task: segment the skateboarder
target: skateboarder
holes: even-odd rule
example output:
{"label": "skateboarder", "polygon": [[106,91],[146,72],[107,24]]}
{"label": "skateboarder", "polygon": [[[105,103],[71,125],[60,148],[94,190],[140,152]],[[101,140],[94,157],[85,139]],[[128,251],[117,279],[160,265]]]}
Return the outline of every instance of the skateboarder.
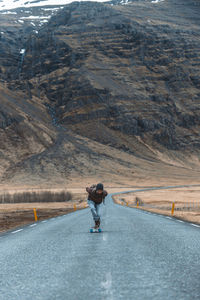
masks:
{"label": "skateboarder", "polygon": [[93,185],[89,188],[90,187],[86,187],[86,191],[88,192],[88,202],[89,206],[91,209],[92,215],[95,222],[95,224],[94,229],[98,229],[100,226],[100,206],[102,202],[105,204],[105,198],[107,195],[108,194],[106,190],[105,191],[102,183],[98,183],[97,185]]}

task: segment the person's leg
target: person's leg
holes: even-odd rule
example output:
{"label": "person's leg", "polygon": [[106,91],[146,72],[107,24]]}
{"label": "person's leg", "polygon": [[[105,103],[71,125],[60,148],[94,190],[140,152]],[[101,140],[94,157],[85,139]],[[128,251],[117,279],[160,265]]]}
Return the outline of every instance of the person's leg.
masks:
{"label": "person's leg", "polygon": [[96,208],[96,217],[97,215],[96,220],[97,223],[96,223],[100,228],[100,216],[101,218],[100,212],[101,204],[95,204]]}
{"label": "person's leg", "polygon": [[95,222],[95,224],[97,220],[98,222],[99,216],[97,215],[96,204],[91,200],[89,200],[87,201],[89,206],[91,210],[92,215]]}

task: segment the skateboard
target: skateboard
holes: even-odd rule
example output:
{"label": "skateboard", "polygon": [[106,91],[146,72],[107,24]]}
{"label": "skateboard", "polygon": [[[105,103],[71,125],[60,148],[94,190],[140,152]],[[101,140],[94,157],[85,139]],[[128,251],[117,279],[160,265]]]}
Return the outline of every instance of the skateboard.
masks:
{"label": "skateboard", "polygon": [[102,229],[100,228],[96,229],[92,228],[90,229],[90,233],[98,233],[102,232]]}

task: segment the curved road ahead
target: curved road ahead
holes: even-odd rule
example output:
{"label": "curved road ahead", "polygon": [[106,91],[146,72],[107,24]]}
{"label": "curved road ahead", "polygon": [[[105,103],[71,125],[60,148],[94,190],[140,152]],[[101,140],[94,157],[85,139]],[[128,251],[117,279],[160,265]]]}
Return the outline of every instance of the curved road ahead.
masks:
{"label": "curved road ahead", "polygon": [[200,227],[163,216],[157,215],[131,208],[120,206],[113,203],[109,194],[105,207],[102,207],[103,214],[102,223],[103,233],[89,233],[89,228],[92,223],[89,209],[75,212],[70,214],[27,226],[17,230],[0,235],[0,300],[113,300],[121,299],[126,300],[174,299],[181,300],[186,299],[191,300],[200,299]]}

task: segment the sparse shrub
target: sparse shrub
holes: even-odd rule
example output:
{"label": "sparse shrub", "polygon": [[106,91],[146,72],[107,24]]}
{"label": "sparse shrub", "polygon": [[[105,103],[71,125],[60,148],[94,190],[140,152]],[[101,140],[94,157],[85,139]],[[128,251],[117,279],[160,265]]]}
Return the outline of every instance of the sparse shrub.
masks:
{"label": "sparse shrub", "polygon": [[14,195],[8,194],[0,195],[0,203],[24,203],[43,202],[64,202],[72,200],[73,195],[72,194],[72,193],[66,191],[56,192],[46,191],[42,191],[44,192],[28,192],[18,193],[12,194]]}

